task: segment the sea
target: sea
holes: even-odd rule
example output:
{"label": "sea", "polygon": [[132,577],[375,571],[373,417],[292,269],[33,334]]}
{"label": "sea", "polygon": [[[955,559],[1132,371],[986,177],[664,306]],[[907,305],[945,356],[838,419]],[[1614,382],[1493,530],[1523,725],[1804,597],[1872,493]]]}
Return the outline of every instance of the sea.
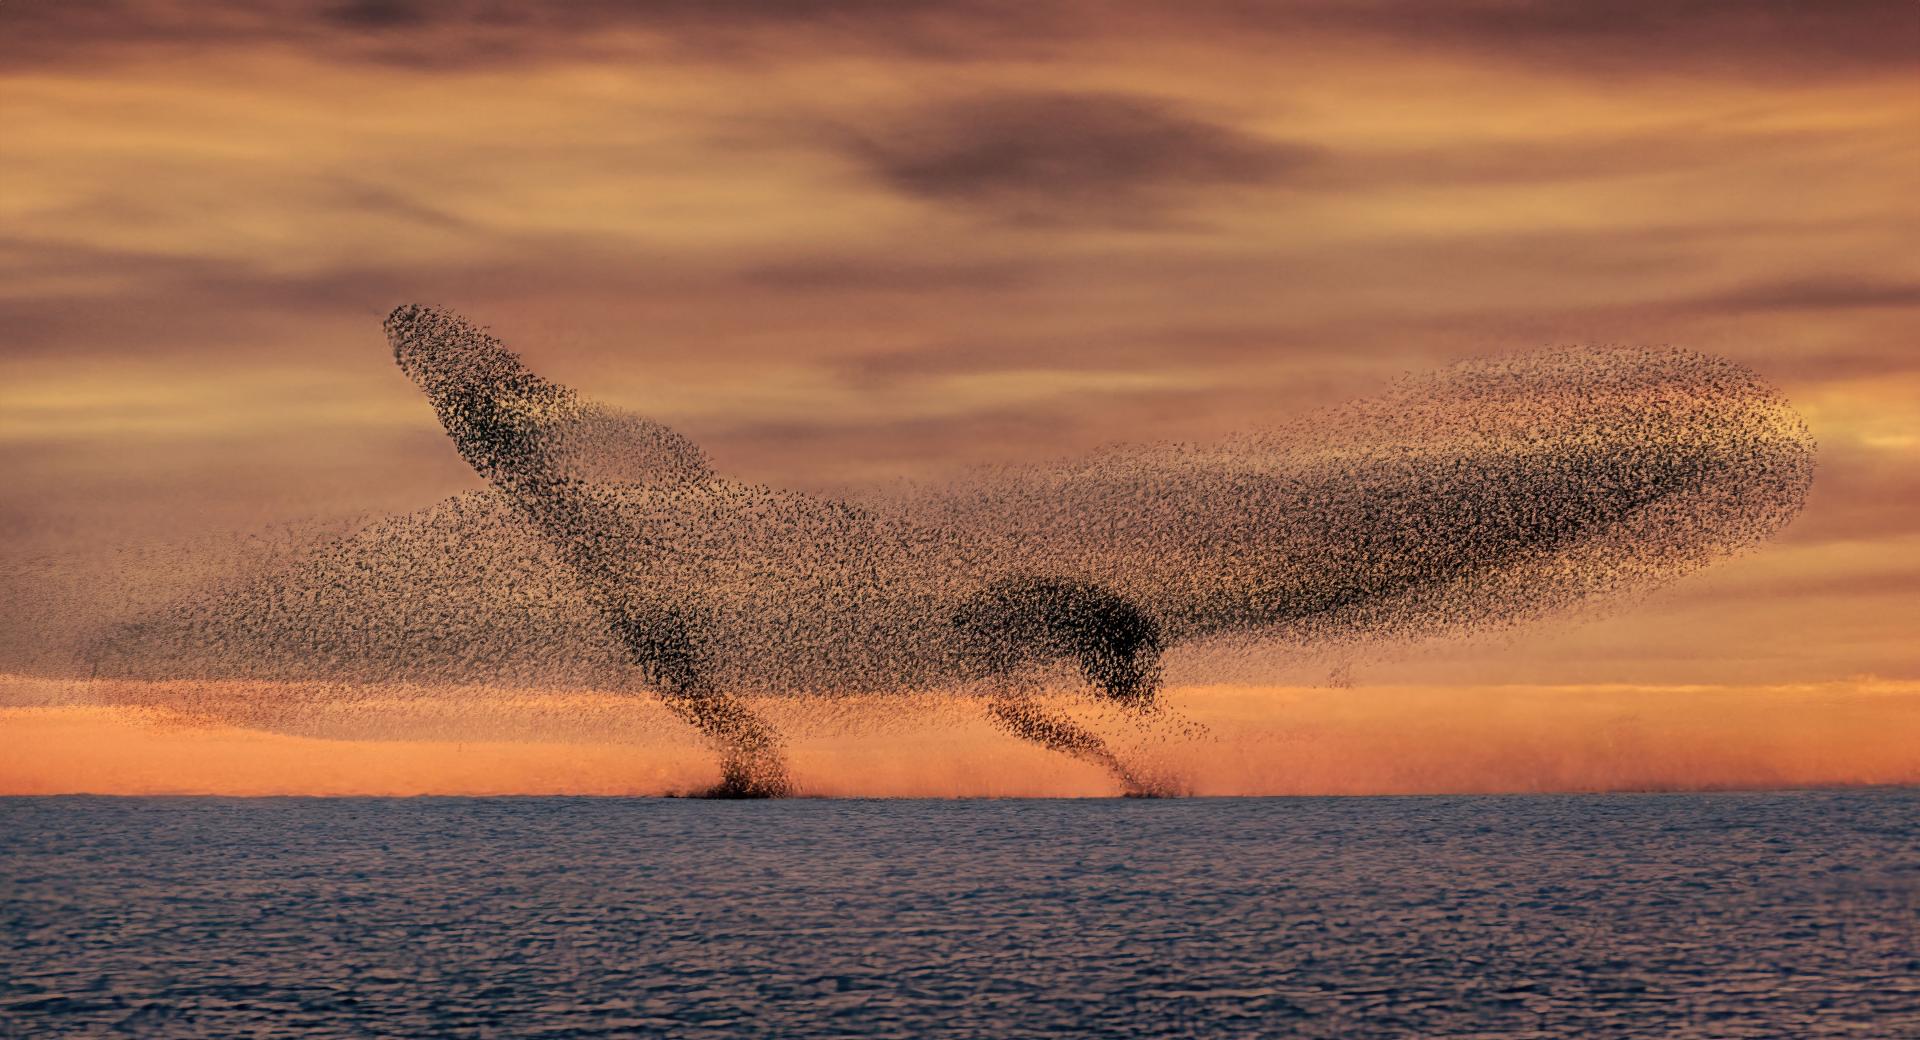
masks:
{"label": "sea", "polygon": [[1920,1038],[1920,788],[1750,793],[1214,799],[712,801],[639,798],[0,798],[0,1037],[979,1037]]}

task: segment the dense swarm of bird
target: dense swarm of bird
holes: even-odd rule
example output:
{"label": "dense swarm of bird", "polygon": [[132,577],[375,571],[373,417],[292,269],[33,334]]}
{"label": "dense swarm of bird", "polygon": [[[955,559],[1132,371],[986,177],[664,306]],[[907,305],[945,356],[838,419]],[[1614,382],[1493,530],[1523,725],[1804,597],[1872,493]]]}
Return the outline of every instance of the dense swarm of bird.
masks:
{"label": "dense swarm of bird", "polygon": [[275,679],[316,684],[507,683],[650,689],[713,743],[723,762],[716,795],[781,795],[791,790],[778,738],[742,697],[973,689],[1010,733],[1104,765],[1131,794],[1154,788],[1097,737],[1031,695],[1067,677],[1126,710],[1150,712],[1178,647],[1180,679],[1196,680],[1262,646],[1417,640],[1505,626],[1652,588],[1774,535],[1799,511],[1812,481],[1814,450],[1804,423],[1779,395],[1744,367],[1715,357],[1664,348],[1585,348],[1468,362],[1294,422],[1209,444],[1120,445],[1071,462],[978,471],[945,484],[896,486],[854,504],[724,479],[694,444],[659,423],[607,408],[533,374],[495,338],[445,310],[399,307],[384,325],[400,369],[422,390],[457,451],[490,486],[328,541],[279,566],[220,584],[108,631],[91,651],[96,673],[163,679]]}

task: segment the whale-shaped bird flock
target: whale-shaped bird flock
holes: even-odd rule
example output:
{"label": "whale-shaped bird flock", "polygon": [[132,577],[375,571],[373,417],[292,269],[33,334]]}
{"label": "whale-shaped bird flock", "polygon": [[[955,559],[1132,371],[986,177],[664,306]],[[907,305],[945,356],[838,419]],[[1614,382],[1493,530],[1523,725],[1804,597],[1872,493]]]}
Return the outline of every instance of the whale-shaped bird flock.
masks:
{"label": "whale-shaped bird flock", "polygon": [[1012,734],[1104,766],[1127,793],[1154,793],[1155,782],[1034,693],[1065,680],[1128,713],[1153,713],[1163,683],[1206,679],[1263,648],[1424,639],[1503,627],[1648,590],[1771,537],[1799,511],[1812,481],[1814,450],[1803,420],[1751,371],[1724,359],[1666,348],[1583,348],[1464,363],[1299,420],[1213,443],[1116,446],[1075,461],[977,471],[941,484],[897,486],[853,503],[725,479],[685,436],[541,378],[490,334],[447,311],[406,305],[384,323],[399,369],[420,389],[455,449],[489,486],[326,542],[263,573],[217,584],[108,631],[92,650],[94,674],[177,680],[273,679],[312,684],[453,683],[562,684],[650,691],[712,744],[720,760],[716,796],[777,796],[793,791],[779,736],[750,706],[752,697],[970,690],[983,695],[992,719]]}

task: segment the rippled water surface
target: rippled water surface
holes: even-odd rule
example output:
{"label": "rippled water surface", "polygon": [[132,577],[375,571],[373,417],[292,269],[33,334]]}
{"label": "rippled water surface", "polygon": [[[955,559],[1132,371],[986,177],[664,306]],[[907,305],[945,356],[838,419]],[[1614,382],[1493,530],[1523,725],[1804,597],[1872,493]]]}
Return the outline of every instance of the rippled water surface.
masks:
{"label": "rippled water surface", "polygon": [[1920,1037],[1920,790],[1837,793],[1257,800],[733,803],[578,799],[0,799],[0,1035],[271,1036],[1031,1036]]}

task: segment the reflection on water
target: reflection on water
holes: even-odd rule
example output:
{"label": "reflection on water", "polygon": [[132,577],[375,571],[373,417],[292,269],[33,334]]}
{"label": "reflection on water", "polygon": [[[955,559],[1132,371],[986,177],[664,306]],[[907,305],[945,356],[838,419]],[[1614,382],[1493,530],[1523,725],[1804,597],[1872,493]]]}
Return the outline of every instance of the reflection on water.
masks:
{"label": "reflection on water", "polygon": [[1122,1035],[1134,1036],[1895,1037],[1920,1035],[1920,789],[1775,794],[1122,801],[723,803],[592,799],[0,799],[0,908],[9,965],[0,975],[0,1035],[276,1036],[395,1035],[752,1037]]}

